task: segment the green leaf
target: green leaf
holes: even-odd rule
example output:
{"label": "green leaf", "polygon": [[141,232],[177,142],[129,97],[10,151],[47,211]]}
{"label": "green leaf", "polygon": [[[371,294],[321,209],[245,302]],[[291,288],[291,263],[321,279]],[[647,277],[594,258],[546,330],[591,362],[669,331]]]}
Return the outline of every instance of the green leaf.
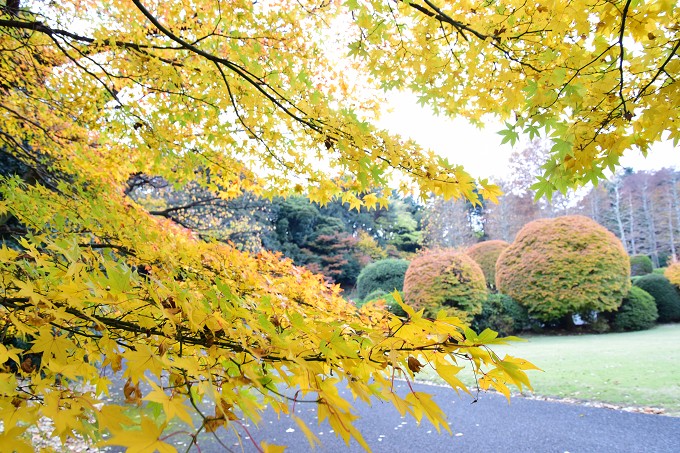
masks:
{"label": "green leaf", "polygon": [[573,145],[570,141],[564,140],[561,138],[553,138],[553,145],[550,151],[557,156],[554,156],[561,161],[568,155],[573,155]]}
{"label": "green leaf", "polygon": [[511,124],[506,123],[507,129],[496,132],[503,137],[501,144],[509,143],[514,146],[519,139],[519,134],[515,130],[514,126],[509,125]]}

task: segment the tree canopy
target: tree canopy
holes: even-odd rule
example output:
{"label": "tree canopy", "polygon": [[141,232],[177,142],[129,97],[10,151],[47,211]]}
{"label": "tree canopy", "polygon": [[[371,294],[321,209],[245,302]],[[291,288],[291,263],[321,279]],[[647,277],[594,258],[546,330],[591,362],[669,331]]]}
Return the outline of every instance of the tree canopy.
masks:
{"label": "tree canopy", "polygon": [[[354,208],[385,206],[388,193],[378,190],[395,171],[422,194],[493,200],[500,191],[485,180],[475,180],[459,166],[373,125],[386,89],[411,89],[438,112],[479,120],[488,112],[508,121],[505,139],[513,142],[519,132],[548,134],[555,144],[538,193],[597,178],[634,145],[645,151],[664,134],[678,138],[678,14],[675,2],[574,2],[550,5],[512,1],[487,3],[414,1],[239,1],[130,0],[41,2],[11,0],[0,7],[0,145],[3,158],[0,211],[3,244],[0,248],[0,319],[3,343],[0,347],[0,443],[20,452],[33,450],[19,435],[42,415],[55,421],[55,434],[65,439],[78,433],[96,441],[142,449],[172,451],[162,437],[168,421],[176,417],[200,432],[254,419],[265,405],[283,414],[298,400],[318,402],[318,420],[328,420],[338,435],[364,444],[349,403],[338,396],[336,384],[343,380],[361,400],[374,397],[392,402],[401,412],[446,428],[441,412],[425,394],[410,393],[403,398],[392,391],[392,376],[411,376],[426,362],[455,388],[462,388],[455,364],[466,360],[480,373],[479,384],[509,394],[507,383],[525,387],[530,363],[508,356],[501,359],[481,346],[502,342],[491,333],[475,334],[453,318],[426,319],[404,305],[407,317],[399,318],[371,307],[359,310],[342,300],[336,287],[268,252],[250,253],[206,240],[166,218],[153,215],[129,193],[157,177],[178,188],[193,183],[228,201],[245,192],[268,197],[297,193],[323,205],[336,196]],[[129,403],[152,402],[164,408],[162,418],[137,417],[116,404],[98,405],[97,395],[108,390],[109,378],[98,371],[103,366],[129,379],[124,392]],[[215,414],[202,413],[194,403],[202,398],[216,402]],[[12,336],[27,341],[28,350],[4,341]],[[143,394],[139,382],[148,381],[153,390]]]}

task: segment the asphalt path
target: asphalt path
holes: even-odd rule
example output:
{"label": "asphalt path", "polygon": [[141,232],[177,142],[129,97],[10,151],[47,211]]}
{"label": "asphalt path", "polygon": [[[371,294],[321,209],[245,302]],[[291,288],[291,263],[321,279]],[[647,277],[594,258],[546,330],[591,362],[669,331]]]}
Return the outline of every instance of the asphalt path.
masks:
{"label": "asphalt path", "polygon": [[[468,395],[459,396],[450,388],[413,383],[414,390],[430,393],[447,415],[453,434],[444,432],[440,435],[425,418],[419,427],[412,417],[403,418],[390,404],[377,402],[370,406],[359,402],[355,404],[356,412],[361,418],[355,424],[374,452],[404,453],[419,452],[526,452],[591,453],[595,452],[618,453],[680,453],[680,418],[629,412],[518,397],[511,398],[510,405],[503,396],[493,393],[482,393],[474,404]],[[267,412],[259,426],[249,425],[239,429],[241,437],[240,443],[232,431],[218,430],[221,445],[210,435],[199,437],[199,444],[201,453],[257,451],[252,442],[266,441],[271,444],[288,445],[287,452],[308,452],[312,450],[303,433],[294,421],[285,415],[278,420],[273,412]],[[296,415],[306,421],[323,444],[314,450],[318,452],[360,452],[364,451],[353,439],[348,446],[334,434],[327,423],[318,424],[315,405],[297,404]],[[409,390],[405,382],[395,384],[396,391],[404,394]],[[177,450],[184,451],[180,442]],[[344,396],[349,397],[349,391],[344,391]]]}

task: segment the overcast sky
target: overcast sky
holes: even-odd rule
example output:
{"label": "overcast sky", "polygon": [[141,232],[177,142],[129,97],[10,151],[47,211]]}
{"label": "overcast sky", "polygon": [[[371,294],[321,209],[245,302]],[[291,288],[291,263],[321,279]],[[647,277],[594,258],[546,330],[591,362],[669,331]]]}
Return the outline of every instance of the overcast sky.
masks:
{"label": "overcast sky", "polygon": [[[385,113],[379,124],[392,131],[415,140],[423,147],[430,148],[448,158],[451,163],[462,164],[467,171],[476,177],[507,177],[508,159],[513,149],[509,144],[501,145],[502,137],[496,133],[504,127],[501,123],[489,124],[482,130],[471,125],[465,120],[460,118],[453,120],[433,115],[430,110],[416,104],[416,97],[407,93],[399,93],[391,97],[391,111]],[[622,160],[622,165],[639,170],[652,170],[668,167],[680,168],[680,147],[674,149],[670,141],[656,144],[646,159],[637,151],[627,151]],[[522,150],[522,143],[517,143],[515,149]]]}

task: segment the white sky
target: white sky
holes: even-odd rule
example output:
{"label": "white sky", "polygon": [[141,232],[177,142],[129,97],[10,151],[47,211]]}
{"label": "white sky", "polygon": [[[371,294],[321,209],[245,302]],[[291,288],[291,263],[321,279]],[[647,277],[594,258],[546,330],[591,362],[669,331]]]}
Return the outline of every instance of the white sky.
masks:
{"label": "white sky", "polygon": [[[415,96],[409,93],[397,93],[390,96],[390,105],[378,124],[391,131],[413,139],[425,148],[429,148],[446,157],[454,164],[461,164],[473,177],[506,177],[508,169],[508,159],[513,149],[508,143],[501,145],[502,137],[496,133],[504,128],[501,122],[490,123],[483,129],[479,129],[460,117],[454,120],[434,115],[429,109],[418,106]],[[629,150],[621,160],[622,166],[631,167],[637,170],[652,170],[668,167],[680,168],[680,146],[674,149],[671,141],[656,144],[645,160],[639,151]],[[526,142],[516,144],[514,149],[521,150]]]}

